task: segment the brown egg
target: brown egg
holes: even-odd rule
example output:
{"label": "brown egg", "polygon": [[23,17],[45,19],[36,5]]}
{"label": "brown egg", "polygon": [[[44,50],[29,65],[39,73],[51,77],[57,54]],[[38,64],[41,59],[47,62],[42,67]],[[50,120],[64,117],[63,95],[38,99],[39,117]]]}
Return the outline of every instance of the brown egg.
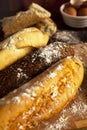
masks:
{"label": "brown egg", "polygon": [[73,7],[71,6],[67,6],[69,7],[65,7],[64,12],[70,15],[75,16],[77,15],[77,10]]}
{"label": "brown egg", "polygon": [[87,8],[85,6],[84,8],[80,8],[78,11],[78,16],[87,16]]}

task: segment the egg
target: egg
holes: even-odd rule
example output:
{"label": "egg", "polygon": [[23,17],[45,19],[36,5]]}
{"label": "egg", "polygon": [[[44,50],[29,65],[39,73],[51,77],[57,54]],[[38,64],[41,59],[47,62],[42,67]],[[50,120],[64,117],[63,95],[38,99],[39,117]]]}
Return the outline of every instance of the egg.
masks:
{"label": "egg", "polygon": [[66,8],[65,6],[64,12],[70,15],[75,16],[77,15],[77,10],[72,6],[67,6]]}
{"label": "egg", "polygon": [[78,11],[78,16],[87,16],[87,7],[83,7],[85,8],[80,8]]}

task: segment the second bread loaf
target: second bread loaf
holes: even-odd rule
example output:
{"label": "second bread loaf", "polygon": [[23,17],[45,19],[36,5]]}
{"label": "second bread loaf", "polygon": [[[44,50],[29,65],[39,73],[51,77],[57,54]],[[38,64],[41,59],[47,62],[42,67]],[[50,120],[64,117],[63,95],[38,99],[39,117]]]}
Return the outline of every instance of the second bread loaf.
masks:
{"label": "second bread loaf", "polygon": [[36,75],[40,73],[46,69],[50,66],[57,61],[59,61],[59,60],[64,58],[68,56],[74,55],[74,52],[72,47],[65,43],[53,42],[55,43],[51,43],[44,47],[42,47],[33,52],[34,53],[29,54],[18,61],[12,65],[11,65],[5,69],[1,71],[0,72],[0,97],[2,97],[8,93],[9,92],[15,89],[16,88],[17,88],[21,85],[25,83],[29,80],[36,76]]}
{"label": "second bread loaf", "polygon": [[84,74],[84,71],[83,66],[80,60],[75,57],[70,57],[65,59],[60,62],[58,62],[51,67],[47,70],[32,80],[25,84],[19,88],[10,93],[5,97],[1,99],[0,100],[0,130],[20,130],[22,127],[22,130],[26,130],[30,128],[34,127],[43,120],[47,119],[51,117],[55,114],[59,112],[61,110],[73,99],[77,92],[82,82]]}

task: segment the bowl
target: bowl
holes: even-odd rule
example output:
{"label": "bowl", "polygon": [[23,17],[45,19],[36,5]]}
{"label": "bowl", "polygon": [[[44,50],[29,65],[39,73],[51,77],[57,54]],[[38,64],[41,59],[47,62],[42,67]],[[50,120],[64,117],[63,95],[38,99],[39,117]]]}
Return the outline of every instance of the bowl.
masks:
{"label": "bowl", "polygon": [[64,12],[65,7],[69,5],[69,2],[65,3],[60,6],[60,12],[62,16],[63,20],[65,24],[71,27],[78,28],[83,28],[87,27],[87,16],[73,16]]}

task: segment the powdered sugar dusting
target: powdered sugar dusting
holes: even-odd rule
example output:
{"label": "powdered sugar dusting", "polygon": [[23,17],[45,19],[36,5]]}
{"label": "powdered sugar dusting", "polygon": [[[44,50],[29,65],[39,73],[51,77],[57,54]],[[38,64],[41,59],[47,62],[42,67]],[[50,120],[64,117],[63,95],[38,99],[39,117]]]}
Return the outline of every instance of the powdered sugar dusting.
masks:
{"label": "powdered sugar dusting", "polygon": [[[64,58],[70,55],[74,55],[73,54],[72,52],[74,51],[71,52],[72,49],[70,49],[70,45],[69,47],[66,43],[58,42],[53,42],[55,43],[51,43],[46,46],[47,47],[42,47],[36,52],[32,55],[32,63],[36,61],[37,59],[40,60],[40,64],[41,62],[41,61],[48,65],[61,59],[62,58]],[[67,51],[70,50],[70,52]]]}
{"label": "powdered sugar dusting", "polygon": [[57,70],[62,70],[63,66],[64,65],[58,65]]}
{"label": "powdered sugar dusting", "polygon": [[83,118],[84,118],[85,115],[83,115],[87,113],[87,104],[82,101],[79,101],[78,104],[75,100],[74,103],[73,103],[71,108],[70,109],[72,114],[79,116]]}
{"label": "powdered sugar dusting", "polygon": [[70,118],[65,115],[66,111],[67,110],[63,110],[62,112],[62,116],[61,116],[57,119],[55,123],[51,124],[47,124],[49,125],[45,128],[48,130],[62,130],[63,128],[67,128],[68,120]]}
{"label": "powdered sugar dusting", "polygon": [[10,37],[10,42],[9,40],[10,44],[14,44],[15,43],[14,39]]}
{"label": "powdered sugar dusting", "polygon": [[55,121],[52,123],[48,121],[45,123],[44,122],[45,128],[45,130],[65,130],[69,129],[67,130],[75,129],[75,125],[74,123],[76,120],[87,119],[87,105],[86,100],[83,101],[82,97],[83,99],[82,95],[78,95],[74,101],[73,99],[73,102],[68,106],[61,111],[56,117]]}
{"label": "powdered sugar dusting", "polygon": [[53,78],[57,75],[54,71],[53,73],[50,73],[49,78]]}
{"label": "powdered sugar dusting", "polygon": [[19,104],[21,102],[20,97],[16,96],[17,97],[13,97],[12,100],[14,102]]}
{"label": "powdered sugar dusting", "polygon": [[19,130],[23,130],[24,129],[22,125],[20,125],[19,128]]}
{"label": "powdered sugar dusting", "polygon": [[[50,44],[50,46],[45,47],[47,48],[42,49],[39,55],[40,58],[41,56],[44,60],[45,58],[45,62],[50,63],[52,61],[53,55],[55,57],[59,56],[60,58],[61,54],[61,50],[60,52],[59,48],[60,50],[59,46],[56,45],[54,49],[54,44]],[[58,52],[58,50],[59,50],[59,51]]]}
{"label": "powdered sugar dusting", "polygon": [[31,97],[30,94],[23,92],[25,93],[20,94],[24,97],[30,98]]}
{"label": "powdered sugar dusting", "polygon": [[28,78],[27,74],[25,74],[23,70],[21,68],[17,68],[17,80],[18,80],[23,77],[27,79]]}

